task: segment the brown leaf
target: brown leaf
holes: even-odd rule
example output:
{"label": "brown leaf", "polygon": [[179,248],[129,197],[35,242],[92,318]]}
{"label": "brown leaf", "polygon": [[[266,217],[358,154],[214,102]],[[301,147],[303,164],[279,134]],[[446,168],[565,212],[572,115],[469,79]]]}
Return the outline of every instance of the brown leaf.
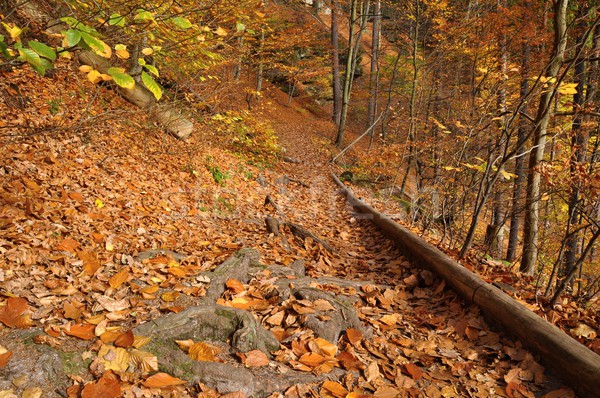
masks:
{"label": "brown leaf", "polygon": [[92,340],[95,336],[95,326],[88,324],[73,324],[69,329],[65,329],[64,332],[68,335],[79,338],[85,340]]}
{"label": "brown leaf", "polygon": [[74,200],[78,202],[83,202],[84,200],[84,199],[83,195],[79,192],[70,192],[68,195],[70,199]]}
{"label": "brown leaf", "polygon": [[225,282],[228,289],[235,294],[242,293],[245,289],[245,288],[241,282],[239,280],[235,279],[230,279]]}
{"label": "brown leaf", "polygon": [[350,371],[364,369],[366,366],[351,353],[346,351],[343,351],[338,354],[336,358],[340,362],[345,369]]}
{"label": "brown leaf", "polygon": [[330,381],[325,381],[322,386],[323,389],[330,393],[335,397],[340,398],[345,398],[349,392],[347,389],[346,389],[340,384],[336,382]]}
{"label": "brown leaf", "polygon": [[15,297],[11,297],[7,299],[6,304],[2,307],[0,307],[0,322],[9,327],[18,327],[23,326],[23,313],[27,308],[27,300],[23,298]]}
{"label": "brown leaf", "polygon": [[368,382],[372,382],[380,378],[381,378],[381,376],[377,362],[373,361],[367,367],[364,371],[365,377]]}
{"label": "brown leaf", "polygon": [[8,351],[1,354],[0,355],[0,368],[6,366],[10,358],[13,354],[11,351]]}
{"label": "brown leaf", "polygon": [[221,394],[221,398],[247,398],[247,396],[244,392],[240,391],[236,391],[234,392],[229,393],[222,395]]}
{"label": "brown leaf", "polygon": [[269,360],[267,356],[263,352],[259,350],[253,350],[245,353],[245,357],[244,364],[249,367],[261,367],[269,364]]}
{"label": "brown leaf", "polygon": [[346,334],[350,343],[354,346],[357,347],[359,346],[361,341],[362,341],[363,337],[362,333],[358,330],[356,329],[350,328],[346,330]]}
{"label": "brown leaf", "polygon": [[109,279],[109,284],[113,289],[117,289],[124,283],[128,280],[130,275],[129,268],[125,268],[114,275]]}
{"label": "brown leaf", "polygon": [[142,383],[145,387],[152,388],[162,388],[180,385],[188,383],[187,381],[173,377],[168,374],[160,372],[151,376]]}
{"label": "brown leaf", "polygon": [[119,335],[114,342],[114,346],[126,348],[133,346],[134,338],[132,330],[129,330]]}
{"label": "brown leaf", "polygon": [[171,292],[167,292],[161,295],[161,299],[166,302],[172,302],[178,299],[180,295],[180,293],[176,291],[169,291]]}
{"label": "brown leaf", "polygon": [[423,374],[423,373],[420,367],[416,365],[411,363],[408,363],[404,365],[406,370],[413,380],[418,380],[422,378]]}
{"label": "brown leaf", "polygon": [[78,252],[78,257],[83,261],[83,265],[84,271],[86,275],[90,276],[94,275],[101,265],[97,257],[96,253],[85,251]]}
{"label": "brown leaf", "polygon": [[66,251],[70,252],[74,254],[76,253],[76,250],[79,246],[78,242],[71,238],[67,238],[63,240],[56,246],[56,250],[61,251]]}
{"label": "brown leaf", "polygon": [[95,383],[87,383],[82,392],[82,398],[116,398],[121,396],[121,385],[112,372],[107,372]]}
{"label": "brown leaf", "polygon": [[75,320],[79,319],[82,315],[83,309],[79,306],[75,305],[73,302],[69,301],[66,301],[63,306],[63,310],[65,318]]}

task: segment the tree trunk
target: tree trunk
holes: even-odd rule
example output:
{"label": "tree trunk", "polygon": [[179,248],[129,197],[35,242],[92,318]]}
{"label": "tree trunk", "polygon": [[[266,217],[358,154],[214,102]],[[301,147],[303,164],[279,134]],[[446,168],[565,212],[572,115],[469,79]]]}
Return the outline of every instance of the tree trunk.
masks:
{"label": "tree trunk", "polygon": [[[541,188],[541,174],[537,168],[542,161],[545,150],[547,130],[552,111],[551,103],[555,96],[557,89],[555,84],[542,92],[534,126],[533,137],[533,147],[529,159],[529,172],[527,181],[526,202],[526,209],[524,229],[523,257],[519,270],[528,274],[532,274],[536,265],[538,254],[539,204]],[[556,0],[554,4],[554,43],[553,54],[545,77],[556,79],[563,61],[567,42],[566,31],[566,15],[568,0]]]}
{"label": "tree trunk", "polygon": [[339,61],[339,23],[337,2],[336,0],[332,0],[331,21],[331,33],[332,55],[333,95],[333,113],[332,118],[336,125],[339,127],[341,115],[341,95],[342,97],[341,88],[340,70]]}
{"label": "tree trunk", "polygon": [[351,86],[353,71],[352,67],[354,56],[354,45],[353,41],[355,33],[355,22],[357,18],[357,4],[358,0],[351,0],[351,10],[350,17],[347,57],[344,80],[344,85],[342,95],[342,103],[340,119],[337,135],[335,143],[338,147],[341,147],[343,140],[346,121],[351,91]]}
{"label": "tree trunk", "polygon": [[380,35],[381,15],[381,0],[375,0],[375,6],[372,26],[371,55],[369,90],[368,115],[367,128],[371,128],[370,137],[370,141],[372,145],[375,128],[373,125],[375,121],[375,116],[377,111],[378,83],[379,67],[378,69]]}
{"label": "tree trunk", "polygon": [[[517,134],[517,147],[519,148],[515,160],[515,169],[514,173],[516,176],[514,181],[512,197],[512,205],[510,221],[510,227],[506,260],[510,262],[514,261],[517,257],[517,253],[522,211],[521,210],[521,205],[523,194],[523,185],[525,178],[525,150],[524,146],[527,138],[526,123],[526,117],[520,116]],[[524,43],[522,47],[522,66],[520,92],[520,101],[523,105],[521,109],[522,113],[527,113],[528,109],[528,103],[527,99],[529,92],[529,78],[530,47],[528,43]],[[525,2],[526,7],[530,2]]]}

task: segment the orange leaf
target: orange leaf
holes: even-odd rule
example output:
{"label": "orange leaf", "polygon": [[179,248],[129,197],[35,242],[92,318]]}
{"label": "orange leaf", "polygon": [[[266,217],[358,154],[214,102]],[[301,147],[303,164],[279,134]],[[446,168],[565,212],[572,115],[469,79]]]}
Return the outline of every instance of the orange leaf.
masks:
{"label": "orange leaf", "polygon": [[145,387],[152,388],[161,388],[175,386],[185,384],[187,383],[187,381],[176,378],[165,373],[161,372],[151,376],[142,383]]}
{"label": "orange leaf", "polygon": [[63,240],[56,246],[56,250],[61,251],[67,251],[72,253],[75,254],[75,249],[79,248],[79,244],[73,239],[71,238],[67,238]]}
{"label": "orange leaf", "polygon": [[209,344],[202,342],[198,342],[189,347],[188,356],[193,359],[201,361],[208,361],[212,362],[216,361],[216,355],[219,354],[220,350],[219,348]]}
{"label": "orange leaf", "polygon": [[244,363],[246,366],[253,367],[259,367],[263,366],[268,365],[269,361],[268,357],[260,350],[253,350],[246,353]]}
{"label": "orange leaf", "polygon": [[98,259],[96,254],[91,252],[86,251],[82,251],[78,253],[78,257],[83,261],[84,265],[84,271],[86,275],[91,276],[95,274],[100,267],[100,263]]}
{"label": "orange leaf", "polygon": [[176,291],[170,291],[172,292],[167,292],[161,295],[161,299],[166,302],[172,302],[176,300],[180,295],[180,293]]}
{"label": "orange leaf", "polygon": [[357,347],[360,343],[363,338],[363,337],[362,333],[358,330],[356,329],[350,328],[346,330],[346,334],[350,343],[354,346]]}
{"label": "orange leaf", "polygon": [[80,202],[84,201],[84,198],[82,194],[78,192],[70,192],[68,195],[70,199],[74,200],[78,202]]}
{"label": "orange leaf", "polygon": [[18,326],[21,320],[23,312],[27,309],[27,300],[23,298],[16,297],[12,297],[7,299],[5,307],[0,307],[0,322],[4,323],[7,327],[13,327]]}
{"label": "orange leaf", "polygon": [[114,289],[118,289],[121,285],[127,281],[130,275],[129,269],[125,268],[114,275],[109,279],[109,285]]}
{"label": "orange leaf", "polygon": [[103,235],[100,233],[92,233],[92,237],[95,242],[98,243],[102,243],[104,240],[104,235]]}
{"label": "orange leaf", "polygon": [[241,282],[239,280],[235,279],[230,279],[226,281],[226,285],[229,290],[236,294],[243,292],[245,288]]}
{"label": "orange leaf", "polygon": [[84,398],[116,398],[121,396],[121,387],[119,382],[116,378],[112,372],[107,372],[95,383],[88,383],[83,389],[81,397]]}
{"label": "orange leaf", "polygon": [[92,340],[95,336],[95,326],[88,324],[76,324],[71,326],[69,330],[64,330],[65,334],[72,336],[85,340]]}
{"label": "orange leaf", "polygon": [[0,355],[0,368],[5,367],[13,353],[9,351],[1,354]]}
{"label": "orange leaf", "polygon": [[128,331],[123,333],[118,336],[114,342],[114,346],[120,347],[127,348],[132,346],[134,341],[133,331],[129,330]]}
{"label": "orange leaf", "polygon": [[335,397],[340,398],[345,398],[349,392],[349,391],[345,389],[342,385],[336,382],[330,381],[325,381],[322,386],[322,388],[330,393]]}
{"label": "orange leaf", "polygon": [[308,366],[315,367],[319,365],[324,362],[326,358],[319,354],[313,353],[307,353],[303,355],[297,360],[301,363]]}
{"label": "orange leaf", "polygon": [[423,373],[420,367],[416,365],[411,363],[408,363],[404,365],[406,369],[407,372],[409,373],[413,380],[418,380],[422,378],[423,374]]}

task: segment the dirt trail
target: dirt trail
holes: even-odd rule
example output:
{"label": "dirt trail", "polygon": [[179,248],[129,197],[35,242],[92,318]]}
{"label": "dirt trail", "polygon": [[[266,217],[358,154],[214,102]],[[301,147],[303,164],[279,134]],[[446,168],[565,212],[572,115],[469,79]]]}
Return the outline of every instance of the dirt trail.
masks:
{"label": "dirt trail", "polygon": [[[319,258],[310,272],[315,276],[326,275],[362,281],[373,281],[373,286],[357,294],[364,300],[358,314],[363,321],[374,328],[373,340],[365,345],[365,379],[358,378],[357,385],[372,386],[376,396],[412,396],[437,397],[540,396],[559,387],[561,383],[548,374],[532,355],[516,343],[491,330],[481,316],[477,307],[466,303],[430,272],[416,268],[367,221],[354,218],[350,208],[337,190],[329,175],[336,168],[327,162],[331,157],[326,151],[332,124],[306,116],[301,110],[291,108],[282,118],[282,112],[271,112],[267,114],[272,120],[287,156],[301,161],[301,163],[285,163],[280,166],[285,174],[310,185],[309,190],[295,185],[283,195],[282,206],[293,221],[301,223],[333,245],[338,251],[332,255]],[[561,389],[559,396],[572,396],[570,389]]]}

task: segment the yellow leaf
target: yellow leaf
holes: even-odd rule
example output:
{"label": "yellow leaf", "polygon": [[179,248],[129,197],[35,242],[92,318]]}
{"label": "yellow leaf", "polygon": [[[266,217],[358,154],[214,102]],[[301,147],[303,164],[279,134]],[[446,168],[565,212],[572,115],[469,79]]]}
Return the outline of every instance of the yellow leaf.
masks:
{"label": "yellow leaf", "polygon": [[161,295],[161,299],[166,302],[172,302],[176,300],[180,295],[180,293],[176,291],[170,291],[172,292],[167,292]]}
{"label": "yellow leaf", "polygon": [[152,55],[154,52],[155,51],[151,48],[147,47],[141,50],[142,54],[143,54],[147,56]]}
{"label": "yellow leaf", "polygon": [[100,199],[96,199],[94,203],[97,208],[100,209],[104,207],[104,204],[102,200]]}
{"label": "yellow leaf", "polygon": [[100,72],[99,72],[96,70],[91,70],[87,75],[87,79],[91,82],[95,84],[100,83],[98,82],[102,81],[102,77],[100,76]]}
{"label": "yellow leaf", "polygon": [[10,24],[10,25],[3,22],[2,23],[2,24],[5,28],[13,40],[21,41],[20,40],[19,36],[21,35],[22,31],[22,29],[21,29],[15,25]]}
{"label": "yellow leaf", "polygon": [[92,66],[88,65],[82,65],[79,67],[79,71],[83,73],[87,73],[95,69]]}
{"label": "yellow leaf", "polygon": [[134,339],[133,346],[134,347],[138,349],[147,344],[151,339],[148,337],[138,335],[134,335]]}
{"label": "yellow leaf", "polygon": [[220,352],[219,348],[204,342],[197,342],[189,348],[188,355],[190,358],[201,361],[209,361],[213,362],[216,361],[216,357]]}
{"label": "yellow leaf", "polygon": [[123,372],[127,370],[129,366],[130,358],[130,354],[123,348],[106,345],[102,345],[98,353],[98,357],[103,364],[106,370],[113,370],[117,372]]}
{"label": "yellow leaf", "polygon": [[158,362],[157,357],[153,354],[149,352],[133,349],[130,353],[131,361],[135,366],[143,372],[147,373],[158,370]]}
{"label": "yellow leaf", "polygon": [[218,27],[215,31],[215,35],[216,34],[220,36],[227,36],[228,34],[228,32],[224,29],[222,27]]}

